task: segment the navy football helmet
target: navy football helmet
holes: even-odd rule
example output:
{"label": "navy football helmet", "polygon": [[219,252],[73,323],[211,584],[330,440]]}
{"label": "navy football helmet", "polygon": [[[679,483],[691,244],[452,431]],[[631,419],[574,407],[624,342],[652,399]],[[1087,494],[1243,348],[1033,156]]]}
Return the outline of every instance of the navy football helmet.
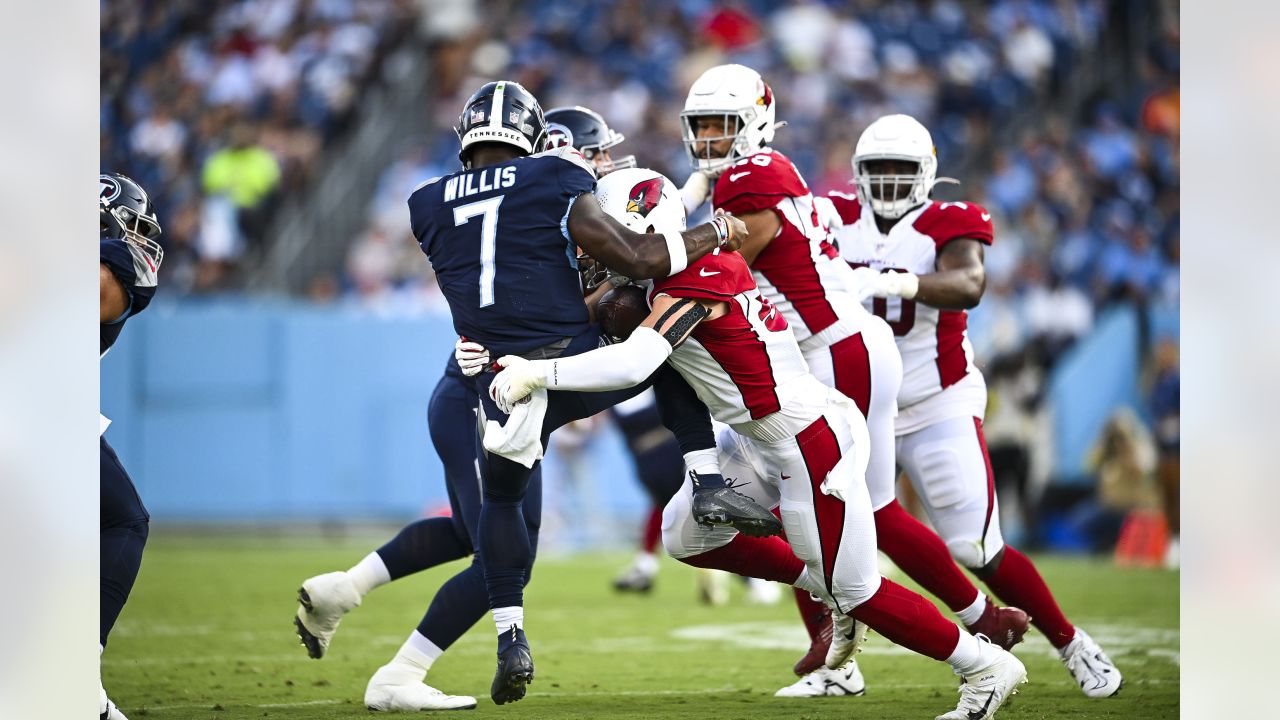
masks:
{"label": "navy football helmet", "polygon": [[460,141],[459,158],[465,168],[470,168],[470,147],[482,143],[502,143],[516,148],[528,155],[544,150],[546,123],[543,112],[536,98],[518,83],[510,81],[497,81],[485,84],[471,96],[465,104],[455,129]]}
{"label": "navy football helmet", "polygon": [[100,177],[100,239],[120,239],[139,249],[151,258],[156,269],[161,265],[164,253],[158,241],[162,231],[153,206],[147,193],[136,181],[120,173],[102,173]]}
{"label": "navy football helmet", "polygon": [[554,108],[546,113],[548,149],[570,145],[583,153],[584,157],[595,165],[598,175],[602,176],[612,171],[637,166],[635,155],[612,159],[608,150],[624,141],[625,136],[611,129],[600,114],[581,106]]}

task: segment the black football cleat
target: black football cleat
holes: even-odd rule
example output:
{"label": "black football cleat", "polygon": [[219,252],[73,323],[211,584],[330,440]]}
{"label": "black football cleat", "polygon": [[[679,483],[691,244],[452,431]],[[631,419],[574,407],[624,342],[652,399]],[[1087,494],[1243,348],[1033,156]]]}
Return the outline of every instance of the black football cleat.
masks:
{"label": "black football cleat", "polygon": [[526,694],[526,685],[533,683],[534,668],[529,647],[523,632],[513,625],[511,629],[513,640],[499,651],[495,676],[491,686],[491,698],[495,704],[500,705],[521,700]]}
{"label": "black football cleat", "polygon": [[693,492],[692,514],[696,522],[704,526],[729,525],[745,535],[756,537],[765,537],[783,534],[781,521],[769,511],[747,496],[727,486],[711,488],[695,488]]}

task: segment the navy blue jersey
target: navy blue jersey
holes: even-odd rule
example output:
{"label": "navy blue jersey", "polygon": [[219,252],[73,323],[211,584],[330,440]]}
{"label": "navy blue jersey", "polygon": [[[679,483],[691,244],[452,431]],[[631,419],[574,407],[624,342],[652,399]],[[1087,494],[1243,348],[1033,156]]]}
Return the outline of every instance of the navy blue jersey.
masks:
{"label": "navy blue jersey", "polygon": [[595,176],[580,155],[569,147],[560,149],[437,178],[418,189],[408,198],[412,230],[431,263],[440,286],[450,306],[456,333],[488,347],[492,357],[526,352],[583,333],[589,325],[577,269],[575,244],[568,238],[567,221],[572,202],[595,189]]}
{"label": "navy blue jersey", "polygon": [[125,312],[117,319],[100,325],[100,353],[105,353],[115,342],[128,319],[145,309],[155,294],[157,279],[157,268],[146,254],[132,247],[122,239],[100,239],[100,260],[121,284],[126,294],[129,304]]}

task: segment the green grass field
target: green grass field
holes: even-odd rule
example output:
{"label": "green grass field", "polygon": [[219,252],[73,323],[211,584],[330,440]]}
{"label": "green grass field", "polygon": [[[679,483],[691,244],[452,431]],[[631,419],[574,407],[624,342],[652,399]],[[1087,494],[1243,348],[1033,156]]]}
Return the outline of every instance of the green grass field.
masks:
{"label": "green grass field", "polygon": [[[527,625],[538,673],[525,701],[498,708],[487,698],[494,665],[493,628],[487,617],[436,663],[427,681],[446,692],[476,695],[480,706],[470,715],[533,718],[928,718],[954,707],[956,680],[945,665],[904,652],[873,634],[859,660],[868,684],[867,695],[858,698],[774,699],[771,693],[794,680],[789,667],[808,645],[788,593],[778,606],[747,606],[736,583],[731,604],[716,609],[696,603],[692,570],[665,558],[657,589],[648,597],[616,596],[607,583],[627,559],[621,553],[540,559],[527,598]],[[379,540],[337,542],[318,539],[176,535],[153,530],[137,586],[116,628],[103,661],[104,685],[130,718],[367,718],[361,699],[368,676],[390,658],[416,624],[438,584],[462,565],[450,565],[379,588],[345,619],[325,660],[311,661],[297,642],[291,622],[298,583],[314,573],[349,567]],[[1000,714],[1000,718],[1176,718],[1179,688],[1178,574],[1159,570],[1122,570],[1100,562],[1041,556],[1039,566],[1070,616],[1101,642],[1125,674],[1126,684],[1119,696],[1101,701],[1084,698],[1041,636],[1032,637],[1016,651],[1028,667],[1030,681]]]}

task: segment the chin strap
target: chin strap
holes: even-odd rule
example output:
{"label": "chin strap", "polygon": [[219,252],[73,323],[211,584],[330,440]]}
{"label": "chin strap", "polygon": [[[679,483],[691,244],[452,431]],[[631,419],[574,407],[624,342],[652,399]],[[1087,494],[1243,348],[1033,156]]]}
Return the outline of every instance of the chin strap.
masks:
{"label": "chin strap", "polygon": [[959,185],[962,183],[957,179],[949,177],[935,177],[934,184],[942,183],[949,184]]}

